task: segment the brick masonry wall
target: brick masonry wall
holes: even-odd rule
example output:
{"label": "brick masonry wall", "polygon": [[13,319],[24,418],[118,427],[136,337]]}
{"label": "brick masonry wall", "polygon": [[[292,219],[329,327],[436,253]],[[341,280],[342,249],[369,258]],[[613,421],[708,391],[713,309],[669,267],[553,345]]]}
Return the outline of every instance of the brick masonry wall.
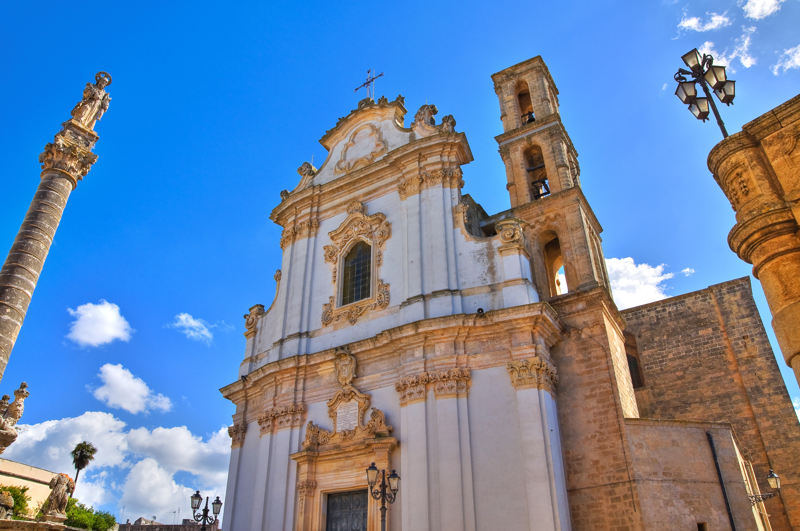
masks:
{"label": "brick masonry wall", "polygon": [[781,494],[765,502],[774,530],[800,529],[800,427],[753,299],[749,278],[744,277],[684,295],[622,311],[629,332],[636,338],[644,384],[636,393],[640,414],[642,418],[729,422],[740,440],[742,453],[752,462],[762,493],[770,490],[764,479],[771,466],[782,478]]}

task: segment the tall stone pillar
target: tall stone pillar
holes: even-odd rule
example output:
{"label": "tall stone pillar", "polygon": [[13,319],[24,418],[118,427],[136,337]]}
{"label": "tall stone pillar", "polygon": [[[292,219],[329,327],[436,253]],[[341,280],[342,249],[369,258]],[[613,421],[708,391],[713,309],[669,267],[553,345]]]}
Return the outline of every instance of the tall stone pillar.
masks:
{"label": "tall stone pillar", "polygon": [[96,83],[87,83],[82,99],[71,112],[72,118],[63,124],[61,131],[55,135],[54,141],[46,146],[39,158],[42,168],[40,184],[0,273],[0,380],[3,374],[30,303],[32,295],[71,191],[76,187],[78,181],[86,175],[98,157],[91,151],[99,137],[93,130],[96,122],[108,108],[110,97],[104,89],[111,83],[111,76],[103,71],[95,75]]}
{"label": "tall stone pillar", "polygon": [[800,94],[745,125],[742,131],[728,137],[713,148],[708,157],[708,166],[736,213],[736,223],[728,237],[729,246],[743,260],[753,265],[753,275],[760,280],[773,317],[772,325],[787,364],[793,368],[796,377],[800,383]]}

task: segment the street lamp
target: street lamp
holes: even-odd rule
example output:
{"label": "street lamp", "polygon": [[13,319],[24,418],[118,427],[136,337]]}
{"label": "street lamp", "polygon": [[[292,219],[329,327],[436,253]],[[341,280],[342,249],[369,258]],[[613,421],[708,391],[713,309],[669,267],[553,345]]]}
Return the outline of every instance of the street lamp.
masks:
{"label": "street lamp", "polygon": [[[735,81],[727,79],[725,67],[713,64],[713,57],[708,54],[701,55],[696,48],[681,56],[688,69],[680,68],[673,77],[678,84],[675,93],[682,103],[686,104],[694,116],[701,121],[708,120],[709,110],[713,112],[724,138],[728,138],[728,134],[709,89],[713,90],[718,99],[726,105],[732,104],[735,94]],[[699,83],[706,97],[698,97],[695,83]],[[692,76],[690,80],[685,76]]]}
{"label": "street lamp", "polygon": [[217,495],[216,499],[211,503],[213,515],[209,515],[208,498],[207,496],[205,500],[205,506],[199,514],[198,511],[203,499],[198,490],[190,498],[192,511],[192,515],[195,521],[201,524],[201,531],[206,531],[206,525],[214,525],[217,521],[217,517],[221,510],[222,502]]}
{"label": "street lamp", "polygon": [[763,502],[764,500],[775,496],[780,488],[780,477],[771,469],[770,469],[766,479],[768,484],[770,488],[775,489],[771,492],[757,494],[749,496],[751,503],[751,505],[755,505],[756,503]]}
{"label": "street lamp", "polygon": [[[379,500],[381,503],[380,509],[381,513],[381,531],[385,531],[386,527],[386,514],[387,508],[386,503],[392,504],[395,500],[399,487],[399,482],[400,478],[393,469],[387,479],[385,468],[381,470],[381,484],[376,489],[377,480],[379,471],[373,462],[366,470],[370,494],[375,500]],[[388,492],[387,489],[387,481],[388,479]]]}

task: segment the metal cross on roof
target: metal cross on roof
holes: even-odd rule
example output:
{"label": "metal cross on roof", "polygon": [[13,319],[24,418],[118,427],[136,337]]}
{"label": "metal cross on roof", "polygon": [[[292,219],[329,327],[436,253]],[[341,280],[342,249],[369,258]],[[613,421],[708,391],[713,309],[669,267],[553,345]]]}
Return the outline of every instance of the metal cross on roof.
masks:
{"label": "metal cross on roof", "polygon": [[[365,82],[353,90],[356,92],[361,88],[366,87],[367,91],[367,97],[374,99],[375,92],[374,91],[374,81],[385,74],[382,72],[372,77],[372,70],[368,68],[367,73],[367,78]],[[370,88],[372,88],[372,93],[370,96]]]}

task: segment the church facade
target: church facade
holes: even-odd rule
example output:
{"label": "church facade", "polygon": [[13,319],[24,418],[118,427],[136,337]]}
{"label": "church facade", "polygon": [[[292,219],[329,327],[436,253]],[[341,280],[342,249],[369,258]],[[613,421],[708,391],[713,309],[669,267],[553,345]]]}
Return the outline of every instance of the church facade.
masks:
{"label": "church facade", "polygon": [[[366,471],[371,464],[400,476],[400,489],[386,516],[388,530],[667,529],[800,529],[799,465],[800,430],[745,279],[620,313],[611,297],[600,237],[601,227],[581,189],[577,153],[560,118],[557,87],[540,56],[493,74],[504,132],[496,138],[508,178],[511,209],[490,216],[462,190],[462,166],[472,160],[469,144],[449,114],[436,123],[437,107],[425,104],[406,128],[404,99],[365,99],[320,139],[329,154],[319,169],[304,162],[296,189],[284,192],[270,219],[283,227],[276,294],[271,306],[255,305],[245,317],[247,342],[239,380],[221,389],[236,406],[223,526],[232,530],[380,529],[380,506],[369,494]],[[779,494],[757,502],[770,468],[784,479]]]}

